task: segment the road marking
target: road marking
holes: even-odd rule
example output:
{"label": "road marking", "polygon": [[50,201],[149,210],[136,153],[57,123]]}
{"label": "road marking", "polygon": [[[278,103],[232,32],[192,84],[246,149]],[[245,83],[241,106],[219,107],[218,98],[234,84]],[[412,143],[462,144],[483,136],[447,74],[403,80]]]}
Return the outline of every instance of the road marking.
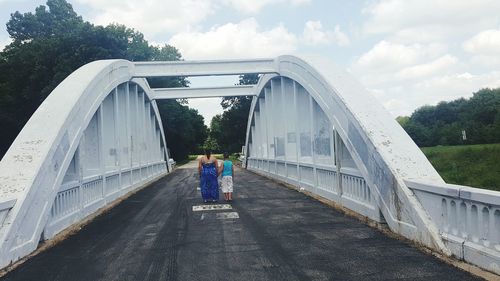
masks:
{"label": "road marking", "polygon": [[239,216],[237,212],[225,212],[221,213],[217,213],[216,216],[217,219],[235,219],[239,218]]}
{"label": "road marking", "polygon": [[221,220],[230,219],[239,219],[239,214],[236,212],[224,212],[216,213],[210,212],[212,213],[202,213],[200,217],[201,222],[202,221],[206,219],[208,220],[215,219]]}
{"label": "road marking", "polygon": [[193,206],[192,209],[194,211],[201,211],[218,210],[228,210],[232,209],[231,205],[227,204],[212,204],[210,205],[201,205]]}

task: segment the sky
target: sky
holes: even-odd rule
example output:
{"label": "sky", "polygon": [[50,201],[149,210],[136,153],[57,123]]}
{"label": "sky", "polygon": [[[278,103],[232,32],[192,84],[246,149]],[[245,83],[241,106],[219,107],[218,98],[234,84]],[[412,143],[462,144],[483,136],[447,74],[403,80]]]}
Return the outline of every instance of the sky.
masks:
{"label": "sky", "polygon": [[[394,116],[409,115],[418,107],[470,96],[481,88],[500,86],[500,0],[329,0],[87,0],[69,0],[76,12],[86,20],[98,24],[120,23],[142,32],[150,43],[158,45],[169,44],[179,49],[184,59],[266,58],[285,54],[322,56],[349,72],[365,86],[385,107]],[[47,2],[36,0],[0,0],[0,23],[5,24],[13,11],[33,12],[36,7]],[[191,99],[189,105],[199,110],[208,125],[213,115],[223,112],[219,99]],[[237,80],[233,77],[218,80],[198,79],[192,81],[192,86],[201,86],[233,83]],[[4,24],[0,31],[0,49],[11,41]]]}

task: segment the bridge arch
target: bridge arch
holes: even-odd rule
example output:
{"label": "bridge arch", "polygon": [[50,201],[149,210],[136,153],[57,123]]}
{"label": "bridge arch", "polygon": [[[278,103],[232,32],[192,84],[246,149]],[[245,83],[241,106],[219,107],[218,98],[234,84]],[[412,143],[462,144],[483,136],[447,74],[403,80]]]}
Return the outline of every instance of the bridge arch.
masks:
{"label": "bridge arch", "polygon": [[[438,183],[444,182],[419,149],[389,113],[358,83],[347,73],[330,64],[314,67],[299,58],[291,56],[281,56],[276,59],[277,74],[267,74],[260,80],[256,90],[257,96],[252,104],[247,130],[248,167],[281,179],[336,202],[363,215],[380,222],[385,221],[392,230],[406,237],[447,253],[438,231],[425,211],[406,185],[404,179],[416,178]],[[267,140],[261,136],[267,135]]]}
{"label": "bridge arch", "polygon": [[150,98],[152,92],[144,78],[132,78],[134,64],[123,59],[92,62],[78,69],[55,88],[30,119],[0,162],[0,187],[1,191],[0,221],[0,264],[4,266],[26,255],[36,248],[40,239],[49,239],[63,229],[80,220],[129,191],[141,186],[168,171],[166,144],[161,121],[155,101]]}

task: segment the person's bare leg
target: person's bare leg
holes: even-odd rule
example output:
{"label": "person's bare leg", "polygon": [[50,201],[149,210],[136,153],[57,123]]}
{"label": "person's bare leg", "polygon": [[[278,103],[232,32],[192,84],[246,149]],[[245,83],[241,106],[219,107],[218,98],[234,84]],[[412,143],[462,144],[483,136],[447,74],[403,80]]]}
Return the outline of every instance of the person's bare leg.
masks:
{"label": "person's bare leg", "polygon": [[229,192],[228,195],[228,200],[231,201],[232,201],[232,192]]}

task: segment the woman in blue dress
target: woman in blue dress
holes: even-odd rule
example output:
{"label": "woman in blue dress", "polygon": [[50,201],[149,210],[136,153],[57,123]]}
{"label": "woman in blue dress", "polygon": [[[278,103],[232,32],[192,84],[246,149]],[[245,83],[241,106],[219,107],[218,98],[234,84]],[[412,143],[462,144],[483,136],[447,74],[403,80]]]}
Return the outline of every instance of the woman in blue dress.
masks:
{"label": "woman in blue dress", "polygon": [[198,168],[200,179],[200,184],[201,194],[204,202],[206,203],[210,201],[213,202],[217,202],[219,198],[218,183],[218,166],[217,159],[211,155],[211,151],[206,151],[204,156],[199,159]]}

